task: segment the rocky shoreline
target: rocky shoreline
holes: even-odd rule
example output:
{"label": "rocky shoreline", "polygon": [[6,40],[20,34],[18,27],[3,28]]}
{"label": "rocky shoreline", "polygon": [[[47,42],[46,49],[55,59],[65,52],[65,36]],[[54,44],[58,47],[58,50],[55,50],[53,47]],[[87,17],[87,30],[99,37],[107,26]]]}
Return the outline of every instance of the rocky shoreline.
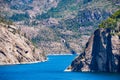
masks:
{"label": "rocky shoreline", "polygon": [[34,64],[42,62],[46,62],[48,59],[44,60],[31,62],[27,62],[15,63],[9,63],[5,64],[7,63],[3,64],[0,64],[0,66],[4,66],[11,65],[17,65],[30,64]]}
{"label": "rocky shoreline", "polygon": [[68,67],[66,71],[70,71],[87,72],[120,72],[120,45],[119,47],[120,43],[120,40],[118,35],[113,35],[112,36],[111,31],[110,29],[106,29],[100,28],[102,29],[97,29],[92,36],[91,36],[86,44],[86,47],[83,53],[79,55],[76,59],[72,61],[71,65]]}

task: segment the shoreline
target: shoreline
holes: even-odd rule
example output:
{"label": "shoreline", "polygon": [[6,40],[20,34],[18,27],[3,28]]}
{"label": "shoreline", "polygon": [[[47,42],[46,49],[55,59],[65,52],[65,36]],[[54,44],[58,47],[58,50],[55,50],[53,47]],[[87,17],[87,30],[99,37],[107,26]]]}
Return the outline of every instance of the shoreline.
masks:
{"label": "shoreline", "polygon": [[71,72],[73,70],[69,69],[66,68],[64,71],[65,72]]}
{"label": "shoreline", "polygon": [[72,70],[70,65],[63,71],[66,72],[71,72]]}
{"label": "shoreline", "polygon": [[47,56],[51,55],[55,56],[53,55],[78,55],[76,54],[46,54]]}
{"label": "shoreline", "polygon": [[48,61],[48,57],[46,60],[39,61],[27,62],[16,63],[12,63],[0,64],[0,66],[8,66],[15,65],[19,65],[30,64],[34,64],[44,62]]}
{"label": "shoreline", "polygon": [[[37,61],[27,62],[15,63],[8,63],[0,64],[0,66],[7,66],[14,65],[18,65],[31,64],[40,63],[45,62],[49,60],[49,58],[47,57],[47,59],[45,60]],[[77,54],[69,54],[65,53],[67,54],[46,54],[46,56],[57,56],[61,55],[65,56],[63,55],[72,55],[70,56],[75,55],[79,55]],[[65,69],[64,71],[68,72],[69,71]]]}

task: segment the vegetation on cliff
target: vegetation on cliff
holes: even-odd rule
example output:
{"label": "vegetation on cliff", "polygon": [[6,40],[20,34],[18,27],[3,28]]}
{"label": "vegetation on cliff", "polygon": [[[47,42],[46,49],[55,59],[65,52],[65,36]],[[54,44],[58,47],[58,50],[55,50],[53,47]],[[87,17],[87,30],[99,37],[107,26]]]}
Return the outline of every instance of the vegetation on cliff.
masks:
{"label": "vegetation on cliff", "polygon": [[0,15],[0,23],[3,23],[8,25],[12,25],[14,23],[10,20],[8,20],[3,17]]}
{"label": "vegetation on cliff", "polygon": [[120,10],[117,11],[107,19],[100,24],[99,27],[100,28],[109,28],[113,31],[111,32],[119,35],[120,35]]}

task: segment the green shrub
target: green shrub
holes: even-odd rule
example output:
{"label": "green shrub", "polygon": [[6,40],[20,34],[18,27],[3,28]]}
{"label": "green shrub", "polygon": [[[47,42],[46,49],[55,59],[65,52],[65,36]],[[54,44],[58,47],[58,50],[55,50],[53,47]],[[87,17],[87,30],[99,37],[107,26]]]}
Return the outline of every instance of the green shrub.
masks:
{"label": "green shrub", "polygon": [[100,24],[99,23],[99,28],[111,28],[109,29],[115,30],[116,26],[117,28],[117,23],[120,19],[120,10],[119,10],[116,12],[106,20],[104,21]]}
{"label": "green shrub", "polygon": [[13,17],[10,17],[11,20],[16,21],[20,21],[25,20],[30,18],[29,14],[27,13],[23,14],[15,14],[11,16]]}
{"label": "green shrub", "polygon": [[8,20],[1,16],[0,17],[0,23],[4,23],[8,25],[12,25],[14,23],[10,20]]}

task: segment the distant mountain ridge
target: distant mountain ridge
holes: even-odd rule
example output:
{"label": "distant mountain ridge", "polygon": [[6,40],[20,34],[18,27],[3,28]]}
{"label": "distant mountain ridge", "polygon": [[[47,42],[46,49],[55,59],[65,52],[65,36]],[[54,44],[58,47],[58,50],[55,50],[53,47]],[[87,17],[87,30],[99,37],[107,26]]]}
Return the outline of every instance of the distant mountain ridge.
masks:
{"label": "distant mountain ridge", "polygon": [[[38,47],[42,48],[44,49],[46,53],[70,53],[70,49],[71,49],[73,49],[75,52],[80,53],[84,47],[83,46],[87,41],[88,37],[93,31],[101,21],[105,19],[117,10],[119,9],[119,5],[115,5],[117,4],[117,0],[115,2],[112,0],[67,0],[2,0],[0,4],[5,6],[1,6],[1,14],[7,18],[11,20],[16,24],[24,27],[21,27],[21,29],[34,43],[38,45]],[[69,44],[70,48],[69,50],[62,42],[63,39]],[[78,42],[81,42],[79,45]],[[85,36],[85,37],[83,36],[84,34]]]}

